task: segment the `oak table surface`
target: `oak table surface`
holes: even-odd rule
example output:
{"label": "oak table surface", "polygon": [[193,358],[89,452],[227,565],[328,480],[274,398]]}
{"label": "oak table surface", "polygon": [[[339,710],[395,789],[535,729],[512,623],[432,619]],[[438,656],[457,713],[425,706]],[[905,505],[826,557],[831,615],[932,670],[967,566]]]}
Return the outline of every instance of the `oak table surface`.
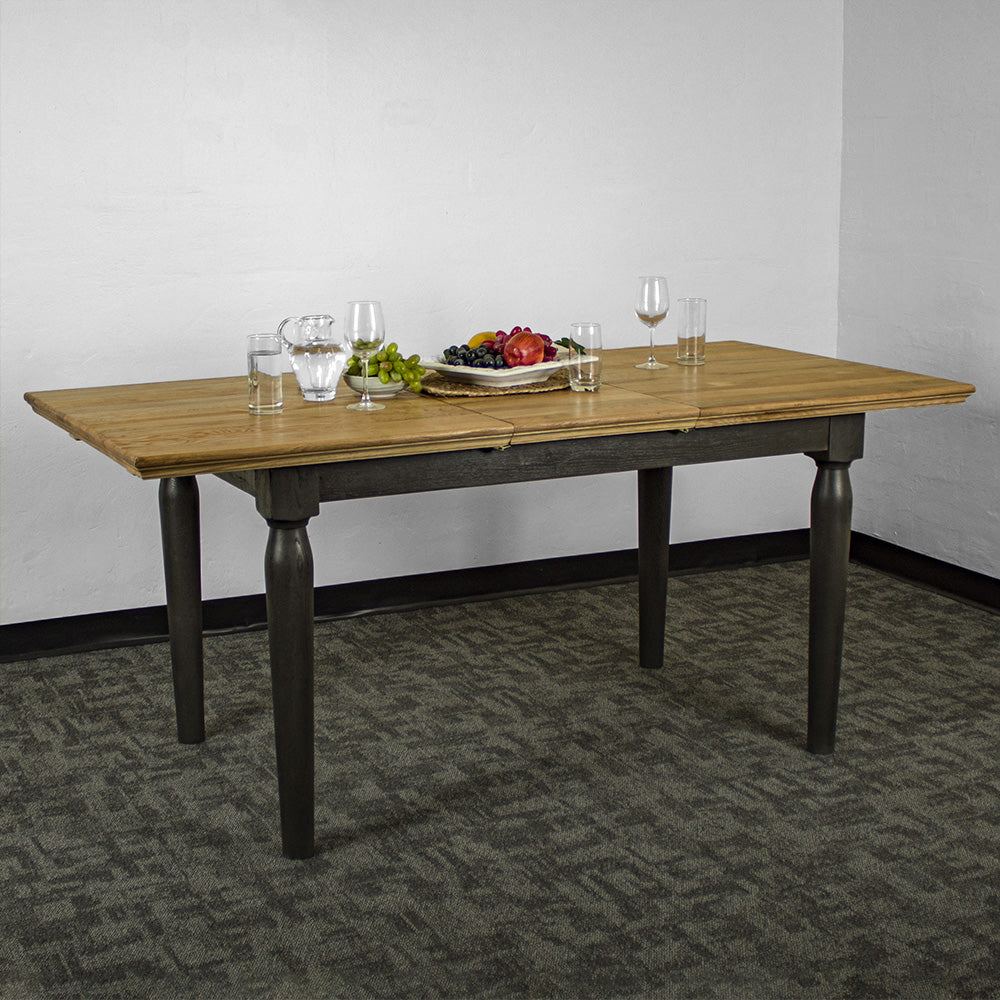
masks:
{"label": "oak table surface", "polygon": [[604,352],[603,385],[598,393],[555,392],[478,397],[431,397],[403,391],[380,412],[361,414],[345,410],[351,393],[343,387],[335,400],[321,404],[303,401],[291,374],[284,375],[284,408],[280,413],[256,416],[248,413],[246,377],[235,377],[32,392],[24,394],[34,411],[97,449],[137,476],[148,479],[502,446],[530,442],[750,423],[946,403],[960,403],[975,390],[971,385],[927,376],[779,349],[731,341],[709,344],[709,362],[703,366],[644,371],[635,368],[645,349],[629,348]]}

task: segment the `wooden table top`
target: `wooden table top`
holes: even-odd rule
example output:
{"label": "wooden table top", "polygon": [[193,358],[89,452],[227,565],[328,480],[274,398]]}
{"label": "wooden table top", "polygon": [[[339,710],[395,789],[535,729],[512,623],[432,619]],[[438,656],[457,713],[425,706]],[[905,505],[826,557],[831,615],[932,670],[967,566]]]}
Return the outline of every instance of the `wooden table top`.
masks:
{"label": "wooden table top", "polygon": [[751,423],[961,402],[975,391],[972,385],[911,373],[733,341],[709,343],[707,364],[642,372],[633,366],[647,356],[644,347],[605,351],[602,388],[598,393],[550,392],[477,397],[437,397],[403,391],[380,411],[366,414],[345,409],[356,396],[344,386],[334,401],[305,403],[291,374],[285,374],[283,411],[258,417],[248,413],[246,376],[25,393],[34,411],[145,479],[515,445],[521,443]]}

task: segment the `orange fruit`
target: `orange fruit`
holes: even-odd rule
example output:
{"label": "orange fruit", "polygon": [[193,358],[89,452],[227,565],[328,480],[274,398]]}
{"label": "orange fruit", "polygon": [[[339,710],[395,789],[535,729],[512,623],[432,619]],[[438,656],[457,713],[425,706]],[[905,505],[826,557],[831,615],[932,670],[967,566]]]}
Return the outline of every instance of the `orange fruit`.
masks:
{"label": "orange fruit", "polygon": [[489,340],[493,340],[495,337],[495,332],[481,332],[469,339],[468,343],[469,349],[474,349]]}

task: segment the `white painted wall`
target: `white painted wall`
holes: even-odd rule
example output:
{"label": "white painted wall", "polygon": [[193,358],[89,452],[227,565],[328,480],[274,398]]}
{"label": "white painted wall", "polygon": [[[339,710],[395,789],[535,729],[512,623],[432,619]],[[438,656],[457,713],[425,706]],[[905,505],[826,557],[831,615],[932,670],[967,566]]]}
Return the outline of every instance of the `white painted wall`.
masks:
{"label": "white painted wall", "polygon": [[869,415],[865,460],[854,465],[855,528],[904,547],[995,577],[1000,576],[1000,126],[1000,62],[995,54],[1000,33],[1000,4],[992,0],[848,0],[845,7],[843,195],[839,351],[841,356],[975,383],[978,392],[962,406]]}
{"label": "white painted wall", "polygon": [[[392,335],[408,351],[432,353],[478,329],[522,323],[557,334],[577,319],[599,319],[611,347],[642,343],[643,331],[630,311],[636,274],[663,271],[674,294],[708,297],[711,337],[744,339],[833,355],[836,351],[843,0],[428,0],[410,5],[393,0],[2,0],[0,400],[0,620],[4,623],[163,603],[155,490],[32,414],[21,398],[25,390],[243,373],[243,337],[305,310],[341,314],[348,298],[382,299]],[[623,476],[328,506],[310,527],[319,584],[634,546],[634,478]],[[796,457],[678,471],[673,536],[678,541],[804,526],[813,471],[808,459]],[[202,483],[205,597],[261,592],[265,526],[248,498],[211,478]]]}

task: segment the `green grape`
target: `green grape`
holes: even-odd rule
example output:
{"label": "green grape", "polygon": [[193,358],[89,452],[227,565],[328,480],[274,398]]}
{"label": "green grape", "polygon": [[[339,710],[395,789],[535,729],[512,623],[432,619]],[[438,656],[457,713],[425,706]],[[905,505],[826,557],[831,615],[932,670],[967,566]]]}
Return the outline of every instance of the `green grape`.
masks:
{"label": "green grape", "polygon": [[381,384],[397,384],[403,381],[413,392],[420,392],[422,388],[421,377],[426,373],[426,369],[420,365],[420,357],[417,353],[404,358],[395,343],[390,343],[364,362],[356,356],[350,357],[346,368],[346,375],[361,376],[366,368],[369,378],[377,378]]}

